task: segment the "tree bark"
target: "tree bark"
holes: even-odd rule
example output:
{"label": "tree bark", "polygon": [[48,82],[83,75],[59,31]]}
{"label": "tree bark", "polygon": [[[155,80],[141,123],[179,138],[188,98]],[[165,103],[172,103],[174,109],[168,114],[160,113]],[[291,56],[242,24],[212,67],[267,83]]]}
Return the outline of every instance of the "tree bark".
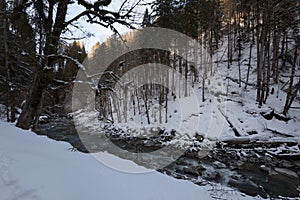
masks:
{"label": "tree bark", "polygon": [[279,78],[278,61],[279,51],[279,37],[280,35],[277,30],[274,31],[273,42],[273,52],[272,56],[273,54],[272,64],[273,78],[276,84],[277,82],[278,84]]}
{"label": "tree bark", "polygon": [[39,109],[43,103],[42,101],[43,91],[46,90],[52,78],[53,74],[53,64],[55,63],[54,58],[48,58],[48,55],[55,54],[58,46],[61,34],[65,27],[65,21],[67,13],[67,9],[69,1],[65,0],[59,1],[56,12],[57,13],[54,23],[53,20],[54,7],[50,10],[51,6],[49,6],[48,14],[49,13],[48,19],[45,19],[45,16],[44,9],[39,7],[43,6],[43,2],[40,0],[36,2],[37,11],[40,17],[45,20],[44,25],[45,30],[46,42],[44,49],[44,57],[42,65],[44,68],[37,69],[29,94],[22,111],[17,122],[16,126],[23,129],[29,129],[33,123],[39,116],[40,111]]}
{"label": "tree bark", "polygon": [[295,47],[294,57],[293,62],[291,74],[290,79],[288,92],[286,98],[286,100],[283,113],[285,116],[288,112],[289,108],[290,108],[295,97],[296,96],[300,86],[300,79],[296,86],[293,85],[294,81],[294,79],[296,71],[296,65],[298,54],[298,50],[300,42],[298,41]]}
{"label": "tree bark", "polygon": [[246,90],[248,85],[250,73],[251,65],[252,57],[252,53],[253,45],[255,41],[254,33],[252,33],[252,38],[250,46],[249,59],[248,64],[247,75],[245,85],[245,90]]}

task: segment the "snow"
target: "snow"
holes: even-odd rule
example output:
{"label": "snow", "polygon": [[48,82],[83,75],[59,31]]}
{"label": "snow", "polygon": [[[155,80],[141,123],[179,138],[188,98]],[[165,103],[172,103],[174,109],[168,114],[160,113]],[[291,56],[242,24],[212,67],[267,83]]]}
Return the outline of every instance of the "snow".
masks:
{"label": "snow", "polygon": [[[245,44],[242,57],[241,68],[242,87],[239,87],[238,80],[239,76],[238,71],[238,64],[235,60],[228,70],[226,58],[227,43],[225,38],[222,46],[216,53],[212,59],[219,62],[213,65],[214,75],[209,75],[205,81],[205,101],[202,103],[202,85],[201,80],[192,87],[189,86],[188,90],[189,96],[183,98],[184,85],[179,84],[175,90],[176,100],[169,93],[167,115],[163,109],[162,123],[159,123],[158,117],[160,108],[157,99],[152,97],[149,111],[151,124],[148,126],[145,107],[141,106],[141,113],[139,114],[130,104],[126,113],[128,121],[122,119],[121,122],[117,122],[117,115],[113,109],[113,114],[115,120],[113,124],[109,123],[106,127],[122,130],[119,134],[123,133],[135,137],[147,137],[149,133],[148,129],[159,127],[167,132],[175,130],[176,134],[172,141],[166,143],[176,145],[187,149],[195,143],[195,134],[202,135],[205,139],[199,147],[213,147],[216,141],[255,141],[270,142],[274,141],[282,143],[289,142],[300,142],[300,111],[296,109],[290,109],[288,116],[291,120],[287,122],[281,121],[277,119],[267,120],[260,113],[268,113],[274,110],[276,114],[281,114],[285,103],[286,94],[284,84],[289,80],[288,76],[281,76],[279,85],[271,82],[270,89],[274,88],[274,93],[269,96],[267,102],[260,107],[256,102],[256,50],[255,45],[252,50],[252,59],[247,89],[244,88],[248,69],[249,48],[249,44]],[[101,133],[105,122],[100,122],[98,117],[99,113],[97,111],[88,109],[83,109],[73,113],[75,121],[76,128],[85,130],[88,129],[89,134],[96,136]],[[126,75],[122,77],[123,82],[131,83],[134,76]],[[299,108],[300,103],[297,98],[292,105]],[[179,76],[173,80],[180,80],[181,84],[183,83],[183,79]],[[200,78],[203,69],[199,68],[199,74]],[[144,76],[144,72],[136,73]],[[168,69],[166,74],[171,73]],[[142,98],[139,103],[143,104]],[[120,109],[123,114],[122,106]]]}
{"label": "snow", "polygon": [[[226,86],[228,89],[228,94],[226,97],[226,116],[242,136],[238,137],[234,135],[232,129],[225,123],[221,134],[219,140],[223,141],[230,140],[236,140],[240,138],[247,138],[253,141],[278,141],[282,142],[293,141],[300,142],[300,111],[291,109],[288,116],[292,119],[287,122],[284,122],[276,119],[268,120],[262,117],[261,112],[270,113],[273,109],[276,113],[281,114],[285,103],[286,93],[281,89],[288,80],[288,78],[281,76],[279,85],[271,82],[270,89],[274,87],[274,94],[270,94],[266,103],[260,108],[256,102],[256,89],[255,85],[256,81],[256,49],[254,45],[252,51],[253,59],[250,71],[249,84],[246,91],[244,88],[246,84],[242,83],[241,89],[238,84],[239,83],[231,80],[238,80],[238,67],[237,62],[234,62],[229,70],[227,67],[227,62],[220,62],[218,65],[218,71],[224,78],[224,82],[226,82]],[[241,60],[246,62],[241,64],[241,72],[242,80],[246,80],[248,66],[245,64],[248,62],[249,54],[249,44],[244,44],[244,53]],[[216,53],[215,57],[221,57],[227,49],[227,42],[224,42],[218,53]],[[299,107],[299,101],[295,100],[292,106]],[[274,131],[283,134],[274,134]],[[256,132],[256,134],[248,134],[252,132]],[[225,77],[230,77],[231,79],[226,79]]]}
{"label": "snow", "polygon": [[[67,143],[51,141],[45,137],[37,136],[33,132],[19,130],[8,124],[0,122],[0,199],[108,199],[212,199],[216,198],[229,199],[250,199],[234,190],[214,184],[207,186],[197,186],[190,182],[176,179],[138,165],[132,161],[125,160],[105,152],[90,154],[84,154],[68,150],[71,146]],[[267,113],[273,110],[277,113],[281,114],[285,101],[286,95],[284,83],[288,82],[289,74],[281,76],[279,84],[271,83],[270,88],[274,88],[274,94],[270,94],[266,103],[260,108],[256,102],[256,74],[255,70],[256,49],[254,45],[252,53],[253,57],[249,80],[249,86],[244,90],[244,81],[239,88],[238,79],[238,65],[235,61],[229,70],[227,66],[226,57],[214,66],[215,75],[206,79],[205,92],[205,102],[201,101],[202,89],[201,81],[187,91],[192,94],[186,98],[178,95],[176,101],[169,95],[167,115],[163,116],[163,123],[155,122],[159,112],[159,104],[154,99],[149,112],[152,124],[147,126],[145,107],[140,115],[134,115],[132,106],[128,111],[129,122],[115,122],[114,126],[133,136],[140,137],[147,129],[159,127],[167,131],[174,129],[179,133],[169,144],[178,144],[182,147],[187,147],[196,144],[193,137],[196,133],[205,137],[204,141],[196,146],[211,149],[217,140],[224,141],[232,140],[239,141],[243,140],[277,142],[300,142],[300,112],[296,109],[290,109],[288,116],[292,119],[286,122],[277,119],[267,120],[260,113]],[[90,135],[98,135],[103,126],[98,119],[99,112],[81,109],[73,113],[77,128],[83,127],[88,129]],[[241,64],[241,72],[242,80],[246,79],[248,67],[244,61],[248,61],[249,45],[245,44]],[[300,148],[281,146],[276,149],[272,149],[269,154],[282,154],[287,151],[297,155]],[[226,39],[212,60],[218,60],[226,54],[227,44]],[[88,80],[102,74],[87,75],[85,67],[81,67]],[[119,83],[131,84],[130,77],[123,76],[124,81]],[[5,107],[0,105],[0,118],[4,118]],[[300,102],[296,99],[292,106],[299,107]],[[236,129],[240,136],[235,135],[231,125]],[[183,91],[183,87],[179,83],[178,90]],[[175,79],[183,82],[179,76]],[[169,117],[166,124],[164,117]],[[246,152],[242,151],[241,155],[245,156]],[[279,169],[283,173],[290,173]],[[94,85],[95,81],[89,84]],[[45,120],[44,116],[40,118]]]}
{"label": "snow", "polygon": [[[146,173],[127,173],[115,170],[103,164],[97,160],[90,154],[85,154],[78,152],[73,152],[69,150],[70,146],[68,143],[53,141],[44,136],[38,136],[32,132],[18,129],[12,125],[0,121],[1,132],[0,135],[0,200],[7,200],[17,199],[28,200],[37,200],[70,199],[74,200],[89,199],[103,199],[107,200],[132,199],[153,199],[157,200],[166,199],[186,199],[190,200],[195,199],[213,199],[217,198],[234,199],[249,199],[251,198],[231,189],[217,185],[198,186],[188,181],[175,179],[164,174],[153,171]],[[130,161],[121,159],[108,153],[102,152],[97,155],[102,159],[106,160],[106,163],[113,162],[137,172],[146,170]]]}

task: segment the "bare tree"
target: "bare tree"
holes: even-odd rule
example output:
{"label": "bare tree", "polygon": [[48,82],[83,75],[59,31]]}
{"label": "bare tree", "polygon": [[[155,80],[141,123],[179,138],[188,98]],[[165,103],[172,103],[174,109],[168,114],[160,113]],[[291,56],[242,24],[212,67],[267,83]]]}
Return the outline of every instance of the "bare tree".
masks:
{"label": "bare tree", "polygon": [[[43,94],[52,80],[56,58],[50,55],[57,54],[57,52],[62,33],[71,25],[80,19],[86,17],[88,22],[91,23],[98,24],[116,31],[113,25],[117,23],[133,28],[126,20],[131,16],[132,11],[137,4],[134,4],[131,8],[124,12],[124,5],[129,1],[124,1],[119,11],[116,12],[108,10],[107,7],[110,3],[110,1],[101,0],[93,3],[83,0],[72,1],[68,0],[54,1],[34,0],[32,6],[34,12],[40,20],[38,24],[40,27],[42,36],[45,40],[44,44],[41,45],[40,50],[41,66],[37,67],[32,86],[30,90],[21,114],[16,125],[21,128],[25,129],[29,129],[33,123],[34,119],[39,118],[40,110],[43,104]],[[71,19],[67,20],[66,16],[70,5],[75,3],[84,8],[84,10]],[[22,5],[30,2],[28,0],[20,1]]]}
{"label": "bare tree", "polygon": [[300,45],[300,41],[299,37],[297,43],[295,46],[294,56],[291,73],[289,84],[288,92],[287,93],[286,102],[284,108],[283,114],[286,115],[292,104],[300,88],[300,79],[296,85],[294,85],[294,80],[296,71],[297,59],[299,55],[298,50]]}

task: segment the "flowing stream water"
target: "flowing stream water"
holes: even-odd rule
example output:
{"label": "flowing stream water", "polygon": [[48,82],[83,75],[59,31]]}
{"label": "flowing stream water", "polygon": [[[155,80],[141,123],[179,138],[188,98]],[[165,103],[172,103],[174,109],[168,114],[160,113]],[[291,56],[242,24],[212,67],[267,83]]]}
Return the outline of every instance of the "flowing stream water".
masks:
{"label": "flowing stream water", "polygon": [[[284,158],[278,158],[268,154],[264,149],[270,148],[270,144],[261,148],[256,148],[248,145],[217,145],[205,158],[199,157],[199,152],[193,151],[188,151],[174,162],[158,171],[165,173],[176,178],[189,180],[199,185],[204,185],[211,182],[218,183],[234,188],[248,195],[255,196],[259,195],[264,198],[277,197],[275,198],[294,197],[300,197],[300,160],[299,156]],[[101,137],[92,136],[89,134],[78,136],[73,121],[66,117],[52,118],[46,122],[39,124],[36,133],[40,135],[46,135],[50,138],[56,140],[69,142],[76,150],[87,153],[86,143],[96,147],[94,151],[107,151],[108,147],[107,139],[112,141],[121,148],[131,151],[135,151],[137,145],[145,152],[157,149],[154,143],[150,143],[141,146],[140,142],[133,138],[126,139],[117,137],[111,138],[104,135]],[[146,166],[153,161],[145,160],[140,160],[132,159],[138,164]],[[108,150],[109,153],[115,153]],[[297,144],[288,144],[291,145],[299,145]]]}

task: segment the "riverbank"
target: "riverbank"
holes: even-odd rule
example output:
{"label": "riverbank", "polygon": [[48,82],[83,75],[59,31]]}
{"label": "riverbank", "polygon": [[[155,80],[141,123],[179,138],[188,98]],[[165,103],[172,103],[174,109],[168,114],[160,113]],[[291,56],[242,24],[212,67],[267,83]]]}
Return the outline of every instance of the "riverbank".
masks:
{"label": "riverbank", "polygon": [[[255,196],[259,195],[264,198],[273,197],[299,197],[300,175],[300,166],[299,143],[292,141],[272,141],[268,142],[241,140],[230,140],[217,143],[211,146],[205,145],[207,142],[203,137],[199,136],[194,138],[192,145],[174,162],[157,171],[167,174],[176,178],[188,180],[199,185],[207,185],[212,182],[235,188],[248,195]],[[67,141],[77,150],[86,153],[92,149],[93,152],[106,151],[121,157],[124,155],[111,151],[110,145],[113,143],[118,147],[129,151],[149,152],[165,147],[168,141],[172,139],[172,134],[165,132],[161,133],[155,137],[149,138],[143,138],[133,137],[123,131],[107,127],[103,133],[99,134],[88,132],[84,135],[78,136],[76,129],[70,118],[65,117],[50,120],[45,123],[39,125],[38,134],[46,135],[51,138],[56,140]],[[144,157],[140,159],[125,157],[143,166],[155,165],[157,163],[151,163]]]}

